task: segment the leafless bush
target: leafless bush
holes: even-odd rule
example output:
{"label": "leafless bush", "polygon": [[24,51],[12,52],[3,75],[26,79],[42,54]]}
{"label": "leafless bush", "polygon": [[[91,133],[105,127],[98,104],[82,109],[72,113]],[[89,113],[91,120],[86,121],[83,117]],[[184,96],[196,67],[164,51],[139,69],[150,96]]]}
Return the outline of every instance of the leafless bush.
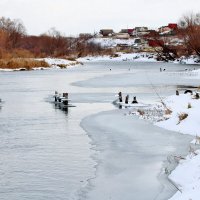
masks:
{"label": "leafless bush", "polygon": [[200,58],[200,13],[195,13],[197,14],[192,13],[191,14],[183,16],[180,21],[179,24],[180,29],[180,33],[184,39],[185,46],[188,53],[190,56],[193,52],[196,53]]}
{"label": "leafless bush", "polygon": [[30,59],[14,58],[12,59],[0,59],[0,68],[15,69],[24,68],[28,70],[32,69],[33,68],[42,67],[47,68],[45,67],[49,67],[49,64],[42,60],[41,61],[37,60]]}
{"label": "leafless bush", "polygon": [[179,120],[178,124],[182,121],[186,119],[188,116],[188,114],[186,113],[180,113],[178,116]]}
{"label": "leafless bush", "polygon": [[165,111],[165,115],[169,115],[173,112],[168,108],[166,108]]}
{"label": "leafless bush", "polygon": [[145,111],[144,111],[140,109],[139,109],[136,111],[140,114],[138,115],[144,116],[145,115]]}
{"label": "leafless bush", "polygon": [[192,107],[191,103],[188,103],[188,109],[192,108]]}

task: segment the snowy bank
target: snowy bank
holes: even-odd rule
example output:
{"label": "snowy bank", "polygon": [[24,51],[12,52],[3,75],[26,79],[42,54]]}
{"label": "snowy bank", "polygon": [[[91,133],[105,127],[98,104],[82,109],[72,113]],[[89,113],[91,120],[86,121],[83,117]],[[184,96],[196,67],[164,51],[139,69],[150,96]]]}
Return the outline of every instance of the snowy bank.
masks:
{"label": "snowy bank", "polygon": [[[166,106],[171,112],[164,116],[165,120],[154,123],[158,126],[169,130],[174,131],[181,133],[195,136],[197,138],[192,142],[199,145],[200,141],[200,100],[195,98],[195,95],[187,94],[181,94],[178,96],[171,96],[164,100]],[[170,174],[169,179],[172,180],[179,189],[179,191],[169,200],[199,200],[200,196],[200,151],[196,151],[190,148],[190,155],[186,159],[180,160],[180,163],[176,169]]]}
{"label": "snowy bank", "polygon": [[165,117],[170,119],[156,123],[157,126],[170,130],[178,132],[185,134],[189,134],[195,136],[197,135],[200,136],[200,115],[199,111],[200,107],[200,100],[195,98],[195,96],[190,94],[180,94],[179,96],[173,95],[164,100],[164,102],[167,108],[173,112],[169,115]]}
{"label": "snowy bank", "polygon": [[135,40],[134,38],[132,39],[121,39],[105,38],[93,38],[88,41],[92,43],[98,44],[105,48],[110,48],[115,47],[120,44],[125,44],[130,46],[135,44]]}
{"label": "snowy bank", "polygon": [[185,158],[177,157],[179,165],[169,176],[169,178],[172,182],[179,190],[170,200],[200,200],[200,151],[196,151],[197,148],[199,148],[200,140],[200,99],[196,98],[196,94],[194,91],[193,94],[186,94],[174,95],[167,98],[163,100],[164,106],[162,104],[158,104],[153,106],[148,109],[138,109],[133,112],[134,114],[138,115],[141,119],[150,120],[157,126],[165,129],[185,134],[194,136],[195,138],[192,142],[193,144],[189,151],[190,155]]}
{"label": "snowy bank", "polygon": [[114,56],[90,56],[82,58],[79,58],[78,61],[83,62],[91,62],[108,61],[124,61],[141,62],[159,62],[156,59],[156,55],[152,53],[118,53]]}
{"label": "snowy bank", "polygon": [[193,153],[186,158],[186,160],[180,161],[179,166],[173,171],[169,177],[179,188],[180,192],[179,190],[170,200],[199,200],[200,198],[200,151],[196,151],[195,154]]}
{"label": "snowy bank", "polygon": [[182,56],[179,60],[179,62],[182,64],[196,65],[200,65],[200,58],[194,55],[188,57]]}
{"label": "snowy bank", "polygon": [[67,59],[51,58],[44,58],[42,59],[36,59],[39,60],[43,60],[49,64],[50,66],[50,68],[58,68],[56,69],[63,68],[68,68],[82,63],[75,60],[76,61],[67,60]]}
{"label": "snowy bank", "polygon": [[[170,130],[179,132],[184,134],[188,134],[192,135],[196,137],[195,143],[200,143],[200,111],[199,113],[200,107],[200,100],[195,98],[195,96],[190,94],[182,94],[178,96],[172,96],[166,99],[164,102],[166,105],[172,112],[169,116],[168,120],[156,123],[157,126]],[[186,158],[186,160],[181,161],[179,166],[172,173],[169,177],[179,188],[181,190],[175,194],[170,200],[199,200],[200,196],[200,156],[199,151],[195,152],[196,151],[191,150],[191,155]]]}

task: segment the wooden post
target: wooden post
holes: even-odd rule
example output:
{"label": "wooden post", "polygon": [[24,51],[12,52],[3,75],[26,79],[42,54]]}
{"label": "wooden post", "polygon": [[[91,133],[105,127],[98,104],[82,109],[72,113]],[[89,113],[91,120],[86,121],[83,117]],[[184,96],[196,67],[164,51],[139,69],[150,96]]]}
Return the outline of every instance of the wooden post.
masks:
{"label": "wooden post", "polygon": [[123,102],[122,95],[122,93],[120,92],[118,93],[119,101],[119,102]]}
{"label": "wooden post", "polygon": [[67,98],[63,100],[63,104],[66,105],[68,105],[69,101],[68,100],[68,93],[63,93],[63,97]]}
{"label": "wooden post", "polygon": [[57,102],[57,97],[58,93],[59,92],[55,91],[55,102]]}
{"label": "wooden post", "polygon": [[128,94],[125,99],[125,104],[128,104],[129,96]]}
{"label": "wooden post", "polygon": [[68,98],[68,93],[63,93],[63,97]]}
{"label": "wooden post", "polygon": [[68,100],[63,100],[63,104],[65,105],[68,105]]}

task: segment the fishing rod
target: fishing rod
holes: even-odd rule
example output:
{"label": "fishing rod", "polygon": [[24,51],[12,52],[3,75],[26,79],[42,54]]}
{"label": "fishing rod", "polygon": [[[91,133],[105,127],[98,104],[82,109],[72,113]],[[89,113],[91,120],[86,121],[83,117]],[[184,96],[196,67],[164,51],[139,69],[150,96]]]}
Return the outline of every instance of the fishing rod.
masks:
{"label": "fishing rod", "polygon": [[162,98],[157,91],[155,86],[153,84],[148,75],[147,71],[145,71],[145,74],[148,80],[151,85],[151,86],[153,89],[156,95],[157,95],[161,102],[163,106],[167,109],[169,109],[164,102]]}

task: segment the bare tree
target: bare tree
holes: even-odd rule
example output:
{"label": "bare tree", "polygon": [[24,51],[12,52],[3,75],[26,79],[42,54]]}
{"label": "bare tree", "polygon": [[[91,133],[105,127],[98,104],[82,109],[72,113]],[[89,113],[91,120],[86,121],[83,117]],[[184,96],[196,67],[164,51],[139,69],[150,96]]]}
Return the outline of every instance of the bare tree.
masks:
{"label": "bare tree", "polygon": [[191,52],[196,53],[200,58],[200,13],[195,14],[191,13],[193,14],[186,15],[182,17],[179,23],[179,29],[180,33],[183,37],[185,42],[185,45],[188,52],[191,53]]}
{"label": "bare tree", "polygon": [[0,30],[7,34],[6,47],[8,49],[13,48],[17,48],[20,42],[21,38],[25,35],[26,31],[24,26],[22,22],[19,20],[18,19],[12,20],[9,18],[1,17],[0,20]]}

